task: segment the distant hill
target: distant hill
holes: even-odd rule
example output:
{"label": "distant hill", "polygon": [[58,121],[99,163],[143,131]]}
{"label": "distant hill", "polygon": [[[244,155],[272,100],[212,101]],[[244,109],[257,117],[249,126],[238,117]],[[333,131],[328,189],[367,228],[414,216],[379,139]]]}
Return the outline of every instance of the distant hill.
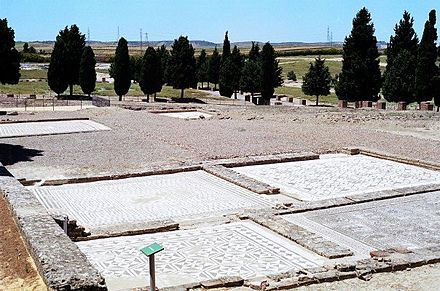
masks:
{"label": "distant hill", "polygon": [[[277,43],[270,43],[275,47],[293,47],[298,46],[305,47],[328,46],[331,44],[324,42],[309,43],[303,42],[279,42]],[[217,46],[220,50],[224,43],[216,43],[208,41],[202,40],[190,40],[190,42],[194,48],[199,49],[204,48],[211,49]],[[158,41],[149,41],[148,45],[155,47],[163,45],[169,47],[173,44],[174,40],[162,40]],[[252,45],[252,41],[241,41],[237,42],[231,42],[231,46],[237,45],[240,48],[250,48]],[[90,41],[90,44],[94,46],[115,46],[117,42],[94,41]],[[55,41],[29,41],[29,43],[35,46],[41,45],[46,46],[53,46]],[[128,46],[140,46],[140,41],[128,41]],[[332,46],[339,46],[343,44],[340,42],[334,42]],[[260,47],[264,45],[264,42],[256,41],[260,46]],[[147,42],[141,43],[145,46],[147,46]],[[20,44],[25,42],[19,41]]]}

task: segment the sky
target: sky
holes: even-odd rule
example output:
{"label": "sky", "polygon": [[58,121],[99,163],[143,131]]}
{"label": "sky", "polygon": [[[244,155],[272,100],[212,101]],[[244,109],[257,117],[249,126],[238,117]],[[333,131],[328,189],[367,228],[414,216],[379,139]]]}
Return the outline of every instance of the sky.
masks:
{"label": "sky", "polygon": [[140,40],[140,29],[142,29],[144,41],[146,32],[149,40],[171,40],[185,34],[191,40],[204,40],[221,43],[228,29],[230,41],[254,41],[286,42],[290,41],[307,42],[326,42],[328,26],[333,35],[333,41],[343,41],[345,36],[350,33],[353,18],[359,9],[365,6],[371,12],[378,40],[388,41],[395,25],[401,18],[404,10],[408,10],[414,18],[416,31],[420,38],[430,9],[436,9],[440,15],[440,0],[372,0],[368,1],[348,0],[179,0],[105,0],[0,0],[0,18],[7,18],[9,26],[15,30],[16,41],[54,40],[58,32],[67,25],[77,24],[84,35],[90,30],[90,40],[113,41],[117,39],[119,26],[119,35],[129,40]]}

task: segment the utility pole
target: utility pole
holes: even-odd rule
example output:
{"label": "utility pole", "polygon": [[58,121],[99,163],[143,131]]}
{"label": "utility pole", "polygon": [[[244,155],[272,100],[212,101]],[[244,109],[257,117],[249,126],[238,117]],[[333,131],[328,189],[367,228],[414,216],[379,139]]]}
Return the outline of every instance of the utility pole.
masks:
{"label": "utility pole", "polygon": [[87,40],[89,46],[90,44],[90,30],[88,26],[87,31]]}
{"label": "utility pole", "polygon": [[145,37],[147,46],[149,46],[148,33],[147,31],[145,34]]}
{"label": "utility pole", "polygon": [[119,26],[117,26],[117,38],[116,42],[118,42],[120,38],[120,35]]}
{"label": "utility pole", "polygon": [[327,43],[330,43],[330,30],[328,25],[327,28]]}
{"label": "utility pole", "polygon": [[141,53],[143,50],[142,35],[142,28],[140,28],[140,47]]}

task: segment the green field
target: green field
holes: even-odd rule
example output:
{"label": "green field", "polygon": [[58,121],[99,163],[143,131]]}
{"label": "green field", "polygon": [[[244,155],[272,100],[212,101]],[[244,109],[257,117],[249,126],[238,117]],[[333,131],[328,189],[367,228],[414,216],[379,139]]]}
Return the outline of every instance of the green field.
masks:
{"label": "green field", "polygon": [[[34,94],[50,96],[48,95],[54,95],[54,92],[50,93],[49,87],[46,81],[40,82],[19,82],[19,84],[13,85],[4,85],[0,84],[0,94],[20,94],[25,95]],[[107,83],[96,83],[96,88],[92,95],[109,96],[116,96],[113,88],[113,84]],[[156,95],[159,97],[169,98],[176,97],[180,97],[180,90],[171,88],[170,86],[164,86],[161,92]],[[191,89],[187,89],[185,92],[185,97],[204,98],[211,95],[197,90]],[[143,93],[140,89],[139,84],[132,84],[128,93],[127,96],[137,96],[141,97],[145,95]],[[74,94],[82,94],[80,86],[76,85],[74,87]],[[66,90],[64,94],[68,94],[68,90]]]}
{"label": "green field", "polygon": [[[310,64],[317,56],[310,55],[308,56],[282,57],[278,58],[279,64],[283,70],[282,76],[285,80],[287,77],[287,73],[292,70],[296,73],[297,79],[301,80],[308,70],[309,70]],[[342,55],[324,55],[320,57],[326,60],[325,65],[327,65],[332,76],[339,74],[342,68]],[[382,55],[379,58],[381,64],[380,68],[382,72],[385,70],[386,56]]]}
{"label": "green field", "polygon": [[[283,71],[282,75],[283,79],[287,79],[287,73],[292,70],[294,71],[298,79],[302,79],[304,75],[308,72],[310,65],[314,58],[314,56],[306,57],[300,56],[302,57],[297,57],[279,58],[279,65],[282,67]],[[332,61],[328,60],[324,63],[329,67],[330,74],[333,76],[341,71],[342,65],[342,61]],[[334,58],[336,57],[331,55],[329,59]],[[321,57],[326,59],[326,55]]]}
{"label": "green field", "polygon": [[[279,87],[275,89],[275,93],[278,94],[283,94],[292,96],[296,98],[302,99],[306,99],[312,101],[316,101],[316,97],[314,96],[310,96],[306,95],[303,93],[301,88],[285,87]],[[327,96],[320,96],[319,101],[319,103],[333,104],[334,105],[338,103],[338,99],[334,92]]]}

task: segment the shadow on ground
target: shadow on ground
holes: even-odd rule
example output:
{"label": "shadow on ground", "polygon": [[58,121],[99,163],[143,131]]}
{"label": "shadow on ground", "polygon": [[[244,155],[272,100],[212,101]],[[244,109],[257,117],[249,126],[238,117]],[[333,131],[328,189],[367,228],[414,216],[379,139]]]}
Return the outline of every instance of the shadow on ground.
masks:
{"label": "shadow on ground", "polygon": [[41,150],[25,148],[20,145],[16,145],[0,143],[0,162],[5,166],[12,165],[18,162],[23,162],[32,161],[34,156],[43,156],[43,151]]}

